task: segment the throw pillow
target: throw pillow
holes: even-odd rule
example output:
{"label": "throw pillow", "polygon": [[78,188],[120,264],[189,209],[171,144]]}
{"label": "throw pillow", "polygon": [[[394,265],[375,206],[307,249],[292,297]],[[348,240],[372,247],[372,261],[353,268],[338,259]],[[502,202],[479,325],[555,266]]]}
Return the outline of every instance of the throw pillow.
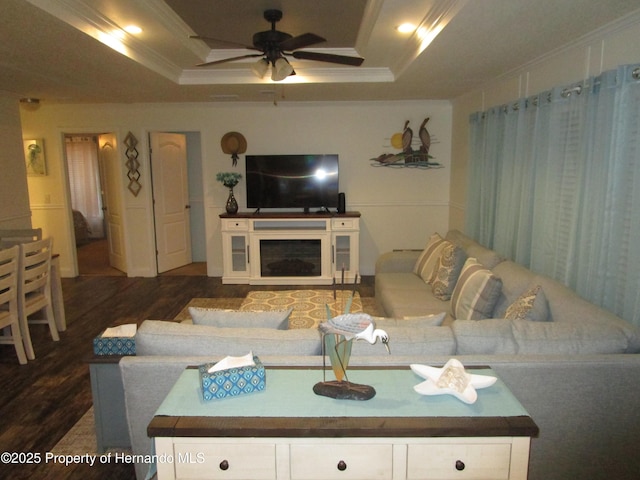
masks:
{"label": "throw pillow", "polygon": [[437,261],[446,242],[438,233],[434,233],[429,239],[429,240],[414,266],[413,273],[421,277],[426,283],[430,283],[432,278],[434,269]]}
{"label": "throw pillow", "polygon": [[293,309],[266,311],[242,311],[219,309],[211,309],[196,307],[189,307],[189,312],[195,325],[206,325],[224,328],[244,327],[255,328],[270,328],[284,330],[288,329],[288,319]]}
{"label": "throw pillow", "polygon": [[461,270],[466,259],[466,254],[462,248],[446,241],[445,244],[435,266],[431,282],[432,290],[434,296],[439,299],[445,301],[449,300],[458,279]]}
{"label": "throw pillow", "polygon": [[465,320],[477,320],[491,318],[494,309],[502,290],[502,280],[496,276],[489,270],[479,263],[476,258],[468,258],[463,267],[451,297],[451,312],[456,319]]}
{"label": "throw pillow", "polygon": [[505,313],[505,318],[513,320],[548,321],[550,316],[548,303],[541,286],[537,285],[528,289],[517,298],[507,309]]}

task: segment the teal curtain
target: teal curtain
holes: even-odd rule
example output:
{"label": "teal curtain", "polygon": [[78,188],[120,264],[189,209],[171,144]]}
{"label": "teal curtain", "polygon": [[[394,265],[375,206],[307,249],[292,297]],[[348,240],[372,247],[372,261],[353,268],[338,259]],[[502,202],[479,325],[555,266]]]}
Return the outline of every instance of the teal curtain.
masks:
{"label": "teal curtain", "polygon": [[470,118],[470,163],[466,231],[473,238],[537,272],[550,276],[573,288],[582,296],[640,326],[640,65],[627,65],[574,85],[559,87],[512,103],[473,114]]}

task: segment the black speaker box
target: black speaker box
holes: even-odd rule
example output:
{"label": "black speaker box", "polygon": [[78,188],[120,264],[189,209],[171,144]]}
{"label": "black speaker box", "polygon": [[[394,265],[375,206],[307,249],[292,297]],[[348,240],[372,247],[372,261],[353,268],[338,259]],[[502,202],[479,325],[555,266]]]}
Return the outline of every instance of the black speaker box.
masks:
{"label": "black speaker box", "polygon": [[342,214],[345,213],[346,209],[346,205],[345,194],[341,192],[338,196],[338,207],[337,211]]}

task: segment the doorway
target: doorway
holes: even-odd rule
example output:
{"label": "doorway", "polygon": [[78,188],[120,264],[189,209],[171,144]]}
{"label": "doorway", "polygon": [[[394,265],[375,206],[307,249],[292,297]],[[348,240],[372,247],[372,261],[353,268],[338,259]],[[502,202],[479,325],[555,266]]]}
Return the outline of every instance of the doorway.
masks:
{"label": "doorway", "polygon": [[[93,155],[97,147],[99,165],[94,190],[101,194],[104,230],[107,240],[90,238],[89,242],[76,246],[75,250],[77,262],[75,266],[79,275],[127,275],[124,241],[123,198],[118,195],[104,195],[110,191],[118,192],[121,188],[118,184],[119,165],[115,134],[102,134],[86,132],[72,133],[63,132],[63,137],[83,137],[76,142],[88,141]],[[190,205],[189,216],[192,258],[190,263],[184,267],[167,271],[164,275],[206,275],[206,241],[201,148],[201,135],[199,131],[172,132],[180,133],[186,137],[189,200],[185,205]],[[65,161],[67,168],[69,185],[76,169],[68,161],[69,154],[65,148]],[[105,174],[104,165],[110,166],[114,175]],[[69,216],[77,209],[70,199]],[[109,243],[109,238],[113,238],[113,243]]]}
{"label": "doorway", "polygon": [[123,271],[113,267],[110,260],[109,249],[108,226],[105,216],[107,205],[104,174],[104,170],[100,164],[100,156],[99,134],[64,134],[65,154],[69,175],[70,194],[78,271],[80,275],[126,275]]}
{"label": "doorway", "polygon": [[154,213],[154,219],[157,259],[157,270],[159,275],[206,275],[206,244],[201,145],[201,134],[196,131],[175,131],[173,132],[150,132],[149,135]]}

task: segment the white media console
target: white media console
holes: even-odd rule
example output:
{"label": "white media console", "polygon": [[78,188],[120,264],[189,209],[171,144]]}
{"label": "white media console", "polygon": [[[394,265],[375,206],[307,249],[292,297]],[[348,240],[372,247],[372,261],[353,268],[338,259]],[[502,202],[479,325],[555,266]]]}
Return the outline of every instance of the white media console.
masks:
{"label": "white media console", "polygon": [[222,282],[226,284],[270,284],[283,285],[314,284],[319,285],[353,281],[358,272],[359,258],[359,212],[347,212],[343,214],[321,213],[298,214],[286,213],[242,213],[234,215],[220,214],[223,252],[223,273]]}

